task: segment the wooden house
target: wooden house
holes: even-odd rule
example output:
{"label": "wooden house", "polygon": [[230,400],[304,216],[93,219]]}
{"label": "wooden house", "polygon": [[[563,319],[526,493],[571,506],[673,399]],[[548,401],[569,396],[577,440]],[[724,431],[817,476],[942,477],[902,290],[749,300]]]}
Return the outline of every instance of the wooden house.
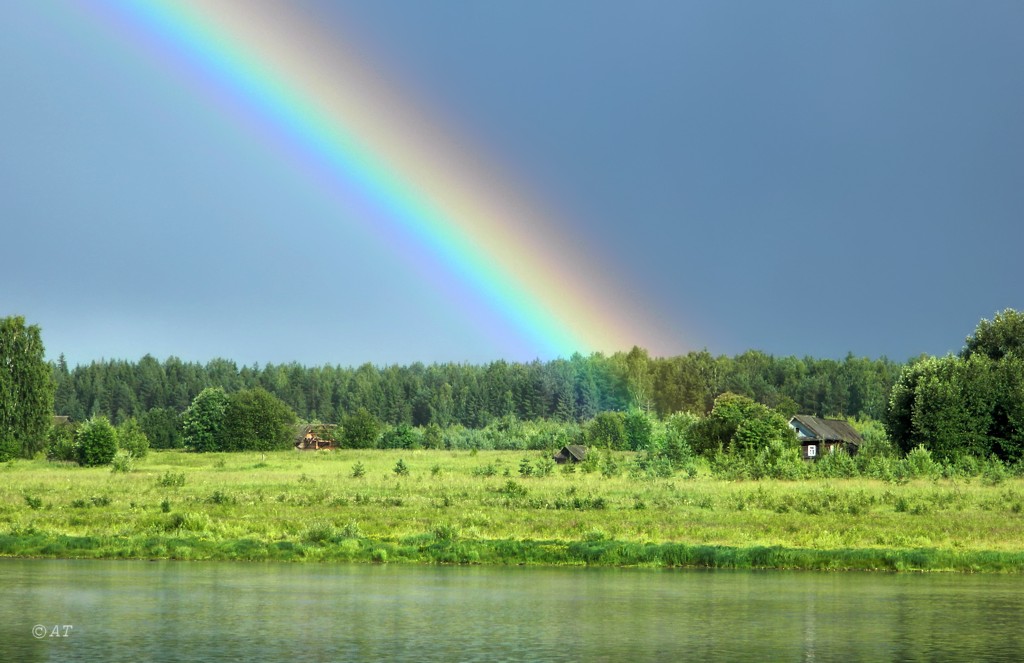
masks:
{"label": "wooden house", "polygon": [[564,447],[552,457],[556,463],[561,464],[568,462],[576,463],[585,460],[587,453],[587,448],[582,445],[568,445]]}
{"label": "wooden house", "polygon": [[802,455],[803,460],[813,461],[827,453],[835,453],[837,449],[843,450],[852,456],[856,454],[863,440],[854,428],[845,420],[819,418],[807,415],[797,415],[791,418],[789,424],[794,430],[801,445]]}
{"label": "wooden house", "polygon": [[296,435],[294,443],[295,449],[302,451],[329,450],[334,449],[336,445],[332,438],[334,429],[338,426],[331,424],[308,424],[296,426]]}

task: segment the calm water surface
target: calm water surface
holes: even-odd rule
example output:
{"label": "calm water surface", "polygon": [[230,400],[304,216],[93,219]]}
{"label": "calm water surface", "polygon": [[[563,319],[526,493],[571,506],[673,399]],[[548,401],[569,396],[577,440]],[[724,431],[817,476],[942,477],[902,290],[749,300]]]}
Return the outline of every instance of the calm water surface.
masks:
{"label": "calm water surface", "polygon": [[780,572],[733,572],[279,564],[0,560],[0,661],[366,661],[389,660],[430,661],[649,661],[1024,661],[1024,577]]}

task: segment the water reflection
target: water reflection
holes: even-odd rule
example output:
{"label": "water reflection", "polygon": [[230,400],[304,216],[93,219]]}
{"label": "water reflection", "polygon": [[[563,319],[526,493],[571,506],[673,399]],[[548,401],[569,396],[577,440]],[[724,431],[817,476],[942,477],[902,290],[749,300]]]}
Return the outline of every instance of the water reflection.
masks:
{"label": "water reflection", "polygon": [[[377,660],[456,661],[788,660],[823,661],[882,660],[1023,660],[1024,646],[1020,628],[1024,614],[1024,578],[999,576],[778,573],[620,570],[297,565],[277,564],[0,560],[0,660],[35,661],[114,660],[279,660],[302,661]],[[52,625],[73,625],[69,637],[49,637]],[[31,632],[36,624],[48,628],[46,637],[36,639]]]}

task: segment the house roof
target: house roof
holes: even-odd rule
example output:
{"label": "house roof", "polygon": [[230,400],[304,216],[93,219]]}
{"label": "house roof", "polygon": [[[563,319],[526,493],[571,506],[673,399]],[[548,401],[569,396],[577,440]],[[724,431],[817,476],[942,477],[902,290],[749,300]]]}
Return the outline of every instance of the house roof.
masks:
{"label": "house roof", "polygon": [[586,446],[580,445],[565,445],[559,453],[563,455],[571,456],[577,460],[580,461],[584,460],[587,454],[587,450]]}
{"label": "house roof", "polygon": [[805,438],[805,440],[815,439],[821,441],[840,441],[854,444],[859,446],[863,440],[854,428],[847,422],[843,420],[822,418],[806,415],[795,415],[790,421],[796,421],[803,428],[812,433],[813,438]]}

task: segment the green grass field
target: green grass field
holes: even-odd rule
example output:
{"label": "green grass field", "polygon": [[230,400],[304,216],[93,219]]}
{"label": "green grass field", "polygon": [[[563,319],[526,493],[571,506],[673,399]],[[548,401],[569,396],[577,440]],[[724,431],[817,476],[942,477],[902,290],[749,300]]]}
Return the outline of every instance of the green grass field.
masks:
{"label": "green grass field", "polygon": [[[899,485],[864,479],[836,480],[725,482],[706,477],[654,479],[554,470],[547,476],[520,476],[521,460],[543,465],[539,452],[343,451],[212,454],[152,452],[129,473],[36,461],[18,461],[0,466],[0,555],[75,558],[139,558],[531,564],[676,566],[1024,572],[1024,479],[1009,479],[995,486],[975,480],[922,480]],[[401,458],[409,473],[401,477],[393,471]],[[352,476],[358,463],[366,474]]]}

